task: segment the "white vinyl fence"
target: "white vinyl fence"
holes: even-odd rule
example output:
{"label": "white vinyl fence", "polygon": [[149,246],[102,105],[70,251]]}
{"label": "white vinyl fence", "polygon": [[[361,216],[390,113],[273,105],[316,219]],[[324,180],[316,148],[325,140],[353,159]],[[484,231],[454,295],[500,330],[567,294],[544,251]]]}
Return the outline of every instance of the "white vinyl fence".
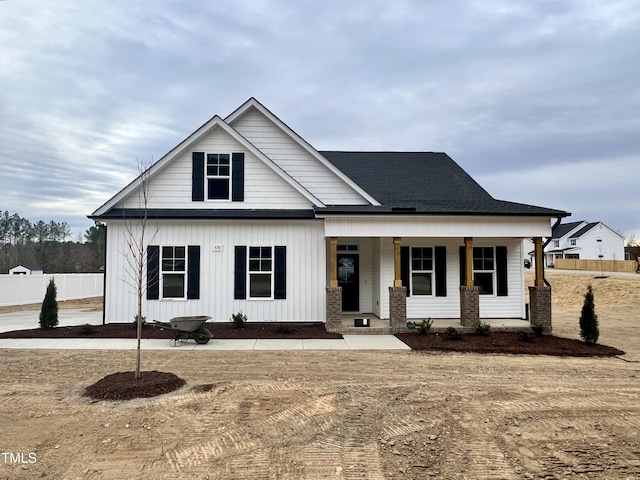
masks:
{"label": "white vinyl fence", "polygon": [[53,277],[57,288],[57,300],[62,301],[101,296],[104,294],[103,285],[104,273],[94,274],[55,274],[33,275],[0,275],[0,306],[21,305],[26,304],[39,303],[43,301],[49,281]]}

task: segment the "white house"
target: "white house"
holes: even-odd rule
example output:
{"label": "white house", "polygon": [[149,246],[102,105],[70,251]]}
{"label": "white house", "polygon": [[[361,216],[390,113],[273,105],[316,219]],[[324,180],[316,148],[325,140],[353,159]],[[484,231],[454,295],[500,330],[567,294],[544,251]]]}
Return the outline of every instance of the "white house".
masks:
{"label": "white house", "polygon": [[[175,316],[210,314],[215,321],[229,321],[231,314],[242,310],[251,321],[325,321],[328,329],[339,329],[343,312],[370,314],[389,321],[394,331],[403,328],[407,319],[454,318],[469,326],[481,318],[526,318],[522,239],[533,238],[541,252],[541,238],[551,234],[551,220],[568,216],[567,212],[494,199],[446,154],[422,152],[364,152],[318,151],[252,97],[225,119],[216,115],[148,169],[150,196],[147,207],[147,286],[144,310],[147,318],[165,320]],[[144,175],[140,176],[89,216],[107,226],[105,317],[108,322],[132,321],[136,307],[136,296],[128,284],[133,272],[125,257],[127,223],[137,228],[144,213],[139,198]],[[536,265],[536,285],[532,286],[531,319],[550,323],[550,292],[543,282],[542,262]]]}
{"label": "white house", "polygon": [[35,265],[27,265],[25,266],[21,265],[17,265],[9,270],[9,275],[43,275],[43,271],[42,267]]}
{"label": "white house", "polygon": [[562,223],[553,229],[551,240],[544,249],[546,266],[553,266],[556,259],[562,258],[569,259],[620,260],[625,260],[624,236],[600,221],[596,222],[577,221],[568,223]]}

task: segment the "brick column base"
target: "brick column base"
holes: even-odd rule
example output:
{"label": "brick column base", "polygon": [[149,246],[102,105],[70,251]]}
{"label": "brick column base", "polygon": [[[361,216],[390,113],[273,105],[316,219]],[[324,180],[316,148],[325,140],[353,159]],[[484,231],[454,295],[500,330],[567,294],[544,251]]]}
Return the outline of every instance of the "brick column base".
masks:
{"label": "brick column base", "polygon": [[479,321],[479,288],[475,286],[460,286],[460,317],[461,325],[465,327],[475,327]]}
{"label": "brick column base", "polygon": [[342,287],[326,287],[326,325],[325,327],[327,331],[340,331],[342,328]]}
{"label": "brick column base", "polygon": [[389,301],[390,325],[393,332],[405,331],[407,329],[406,324],[406,287],[389,287]]}
{"label": "brick column base", "polygon": [[540,324],[545,327],[544,332],[551,335],[552,329],[551,287],[546,286],[529,286],[530,306],[530,325]]}

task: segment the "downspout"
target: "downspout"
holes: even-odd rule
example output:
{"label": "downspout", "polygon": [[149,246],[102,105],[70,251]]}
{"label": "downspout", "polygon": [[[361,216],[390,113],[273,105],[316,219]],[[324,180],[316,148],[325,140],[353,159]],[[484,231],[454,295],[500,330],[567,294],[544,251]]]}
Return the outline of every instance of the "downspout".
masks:
{"label": "downspout", "polygon": [[[550,283],[549,283],[544,274],[545,266],[543,260],[542,265],[542,267],[543,279],[546,286],[551,287]],[[558,216],[556,221],[554,225],[552,227],[552,232],[560,225],[562,218],[561,216]],[[551,235],[542,246],[542,251],[544,256],[544,251],[547,246],[551,241],[553,238]]]}
{"label": "downspout", "polygon": [[107,223],[103,223],[105,232],[104,237],[105,241],[104,250],[104,259],[103,282],[103,307],[102,324],[105,325],[106,323],[106,297],[107,275],[107,244],[108,240],[107,229]]}

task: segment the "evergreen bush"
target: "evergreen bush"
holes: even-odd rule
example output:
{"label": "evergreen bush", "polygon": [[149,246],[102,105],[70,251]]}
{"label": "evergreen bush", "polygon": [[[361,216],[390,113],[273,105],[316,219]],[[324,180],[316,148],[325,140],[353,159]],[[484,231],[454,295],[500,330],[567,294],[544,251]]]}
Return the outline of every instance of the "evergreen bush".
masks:
{"label": "evergreen bush", "polygon": [[241,312],[235,313],[237,314],[232,314],[231,320],[235,327],[235,328],[239,329],[240,328],[244,328],[247,321],[247,316],[240,311]]}
{"label": "evergreen bush", "polygon": [[598,320],[596,312],[595,314],[594,297],[591,284],[589,284],[586,292],[579,322],[580,326],[580,335],[587,344],[594,344],[597,342],[599,335]]}
{"label": "evergreen bush", "polygon": [[51,329],[58,325],[58,305],[56,297],[57,295],[57,289],[53,278],[51,278],[46,291],[45,296],[43,301],[39,318],[39,324],[42,329]]}

